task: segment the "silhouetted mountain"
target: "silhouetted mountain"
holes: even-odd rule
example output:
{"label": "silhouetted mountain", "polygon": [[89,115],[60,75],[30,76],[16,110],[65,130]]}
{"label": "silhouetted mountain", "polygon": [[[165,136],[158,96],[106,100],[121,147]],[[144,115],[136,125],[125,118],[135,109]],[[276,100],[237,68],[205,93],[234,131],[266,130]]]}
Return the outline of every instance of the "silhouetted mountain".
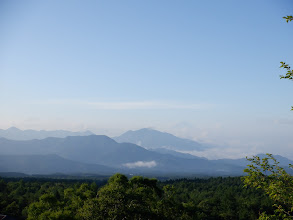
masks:
{"label": "silhouetted mountain", "polygon": [[59,156],[55,155],[0,155],[0,172],[16,172],[30,174],[50,174],[59,172],[60,173],[85,173],[108,174],[112,174],[118,171],[111,168],[104,166],[96,164],[89,164],[77,162],[65,159]]}
{"label": "silhouetted mountain", "polygon": [[207,147],[197,142],[187,139],[180,138],[168,133],[162,132],[155,130],[146,128],[134,131],[128,131],[120,136],[113,138],[115,140],[120,143],[133,143],[143,147],[147,149],[154,148],[165,148],[178,151],[191,151],[195,150],[198,151],[202,151],[206,149]]}
{"label": "silhouetted mountain", "polygon": [[18,178],[30,177],[30,175],[22,173],[14,172],[0,172],[0,177],[6,177],[11,178],[9,177]]}
{"label": "silhouetted mountain", "polygon": [[0,137],[13,140],[27,140],[40,139],[44,139],[48,137],[56,137],[63,138],[69,136],[86,136],[95,134],[90,131],[78,132],[74,132],[62,130],[58,130],[50,131],[42,130],[38,131],[34,130],[21,130],[15,127],[11,127],[6,130],[0,129]]}

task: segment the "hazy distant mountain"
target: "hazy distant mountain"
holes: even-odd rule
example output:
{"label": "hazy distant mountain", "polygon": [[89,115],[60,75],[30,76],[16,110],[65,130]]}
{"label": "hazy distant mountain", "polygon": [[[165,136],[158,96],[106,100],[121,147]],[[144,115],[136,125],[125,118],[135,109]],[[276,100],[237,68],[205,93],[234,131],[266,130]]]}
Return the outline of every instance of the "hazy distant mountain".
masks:
{"label": "hazy distant mountain", "polygon": [[115,140],[120,143],[124,143],[123,142],[136,144],[143,147],[147,149],[154,148],[165,148],[173,150],[182,151],[191,151],[195,150],[198,151],[202,151],[206,149],[207,147],[197,142],[187,139],[180,138],[168,133],[162,132],[155,130],[146,128],[134,131],[128,131],[120,136],[113,138]]}
{"label": "hazy distant mountain", "polygon": [[[96,168],[84,164],[96,164],[114,168],[127,173],[158,173],[169,174],[167,173],[214,175],[241,175],[243,167],[195,157],[187,158],[178,155],[164,154],[148,150],[134,144],[128,143],[118,143],[109,137],[101,135],[93,135],[89,136],[72,136],[64,138],[48,138],[41,140],[17,141],[0,138],[0,152],[2,164],[0,162],[0,171],[4,172],[45,173],[49,173],[53,171],[58,172],[64,172],[68,173],[77,172],[78,168],[82,172],[93,172]],[[12,157],[13,154],[18,155],[16,159]],[[53,156],[47,156],[47,154],[57,154]],[[13,166],[14,162],[18,166]],[[26,156],[22,158],[21,154]],[[101,167],[101,172],[104,171]]]}
{"label": "hazy distant mountain", "polygon": [[[219,162],[221,162],[219,163],[230,165],[241,166],[245,167],[249,164],[251,164],[252,163],[245,158],[241,158],[239,159],[219,159],[214,161]],[[273,155],[274,158],[279,162],[279,166],[286,167],[288,167],[289,164],[293,164],[293,161],[285,157],[278,155]],[[267,157],[267,155],[265,154],[259,154],[255,156],[257,156],[261,158]]]}
{"label": "hazy distant mountain", "polygon": [[69,136],[86,136],[95,134],[90,131],[78,132],[74,132],[62,130],[56,130],[50,131],[42,130],[38,131],[34,130],[21,130],[15,127],[11,127],[6,130],[0,129],[0,137],[1,137],[13,140],[25,140],[40,139],[44,139],[48,137],[56,137],[63,138]]}
{"label": "hazy distant mountain", "polygon": [[[118,143],[109,137],[102,135],[92,135],[88,136],[71,136],[64,138],[48,138],[40,140],[36,140],[19,141],[0,138],[0,172],[18,172],[32,174],[69,173],[84,173],[107,174],[113,170],[126,173],[149,174],[173,174],[188,175],[192,174],[203,175],[243,175],[243,170],[248,163],[245,158],[233,160],[229,159],[211,160],[177,152],[171,150],[159,148],[149,150],[131,143]],[[279,156],[275,156],[279,161],[286,166],[292,162],[286,158]]]}
{"label": "hazy distant mountain", "polygon": [[134,163],[138,161],[144,161],[161,160],[168,157],[175,158],[171,155],[163,155],[159,153],[147,150],[141,147],[131,143],[118,143],[109,137],[102,135],[92,135],[90,136],[71,136],[64,138],[48,138],[40,140],[17,141],[0,138],[0,155],[11,155],[15,154],[22,155],[27,155],[38,154],[36,155],[56,154],[65,158],[72,160],[86,163],[101,164],[114,167],[120,167],[127,163]]}
{"label": "hazy distant mountain", "polygon": [[94,164],[89,164],[77,162],[65,159],[59,156],[55,155],[0,155],[0,172],[16,172],[30,174],[41,174],[64,173],[82,173],[105,174],[112,174],[116,171],[113,169],[105,166]]}

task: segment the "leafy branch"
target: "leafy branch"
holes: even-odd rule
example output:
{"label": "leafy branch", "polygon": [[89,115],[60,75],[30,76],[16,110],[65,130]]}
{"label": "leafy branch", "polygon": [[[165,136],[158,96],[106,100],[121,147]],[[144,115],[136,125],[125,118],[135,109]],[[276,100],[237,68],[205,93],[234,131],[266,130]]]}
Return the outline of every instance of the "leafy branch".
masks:
{"label": "leafy branch", "polygon": [[[293,219],[293,177],[285,171],[285,169],[279,166],[279,162],[270,154],[267,154],[267,156],[263,158],[256,156],[252,158],[246,158],[252,163],[243,171],[247,173],[247,176],[243,177],[243,180],[246,187],[251,186],[262,190],[276,203],[274,204],[275,210],[275,215],[272,215],[273,219]],[[264,212],[259,219],[272,219],[270,218],[264,218],[268,217]],[[293,167],[290,163],[289,168],[293,168]]]}
{"label": "leafy branch", "polygon": [[[293,80],[293,70],[291,70],[291,67],[287,64],[284,62],[280,62],[281,64],[280,68],[284,68],[287,72],[286,71],[286,75],[280,75],[280,79],[286,79]],[[283,17],[286,21],[288,24],[289,20],[290,22],[293,20],[293,16],[287,16]],[[291,106],[291,110],[293,111],[293,106]]]}
{"label": "leafy branch", "polygon": [[286,19],[287,24],[288,22],[293,20],[293,16],[287,16],[282,18]]}
{"label": "leafy branch", "polygon": [[281,64],[280,68],[284,68],[287,72],[285,76],[284,75],[280,75],[280,79],[286,78],[285,79],[293,80],[293,70],[291,70],[291,67],[287,64],[284,62],[280,62]]}

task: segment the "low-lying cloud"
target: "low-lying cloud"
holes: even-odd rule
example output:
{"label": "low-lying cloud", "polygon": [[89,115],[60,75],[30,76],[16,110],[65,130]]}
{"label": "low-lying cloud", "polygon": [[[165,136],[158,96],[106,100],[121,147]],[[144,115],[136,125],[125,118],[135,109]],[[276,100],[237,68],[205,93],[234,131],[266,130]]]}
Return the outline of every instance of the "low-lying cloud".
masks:
{"label": "low-lying cloud", "polygon": [[267,153],[261,149],[257,149],[256,147],[251,147],[246,149],[242,148],[224,147],[219,147],[217,148],[211,148],[204,151],[177,151],[181,153],[187,153],[196,156],[200,157],[204,157],[210,160],[223,159],[234,159],[245,158],[246,156],[250,157],[257,154],[262,153]]}
{"label": "low-lying cloud", "polygon": [[158,165],[157,164],[155,161],[136,161],[138,162],[128,163],[123,164],[123,166],[130,168],[152,168]]}

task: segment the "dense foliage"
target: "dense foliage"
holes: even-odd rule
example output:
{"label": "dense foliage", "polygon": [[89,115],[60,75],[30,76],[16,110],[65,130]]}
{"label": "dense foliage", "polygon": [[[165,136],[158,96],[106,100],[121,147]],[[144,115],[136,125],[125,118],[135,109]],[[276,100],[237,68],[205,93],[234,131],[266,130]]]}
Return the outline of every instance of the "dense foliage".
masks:
{"label": "dense foliage", "polygon": [[21,180],[0,180],[0,213],[33,220],[44,219],[82,219],[86,220],[95,219],[254,219],[258,218],[260,212],[273,213],[272,200],[261,191],[253,188],[245,188],[239,177],[199,179],[189,179],[171,180],[164,182],[159,182],[155,179],[152,179],[136,176],[129,179],[125,176],[121,174],[114,174],[104,186],[104,182],[83,182],[59,180],[45,181],[41,179]]}
{"label": "dense foliage", "polygon": [[[293,176],[286,172],[285,168],[279,166],[279,164],[276,160],[271,154],[267,154],[267,156],[263,158],[256,156],[248,159],[251,163],[245,171],[248,175],[243,178],[244,182],[246,186],[251,186],[256,188],[261,189],[271,198],[274,203],[273,205],[275,209],[273,214],[269,214],[265,212],[262,213],[259,219],[293,219]],[[292,169],[293,165],[290,164],[288,169]]]}

